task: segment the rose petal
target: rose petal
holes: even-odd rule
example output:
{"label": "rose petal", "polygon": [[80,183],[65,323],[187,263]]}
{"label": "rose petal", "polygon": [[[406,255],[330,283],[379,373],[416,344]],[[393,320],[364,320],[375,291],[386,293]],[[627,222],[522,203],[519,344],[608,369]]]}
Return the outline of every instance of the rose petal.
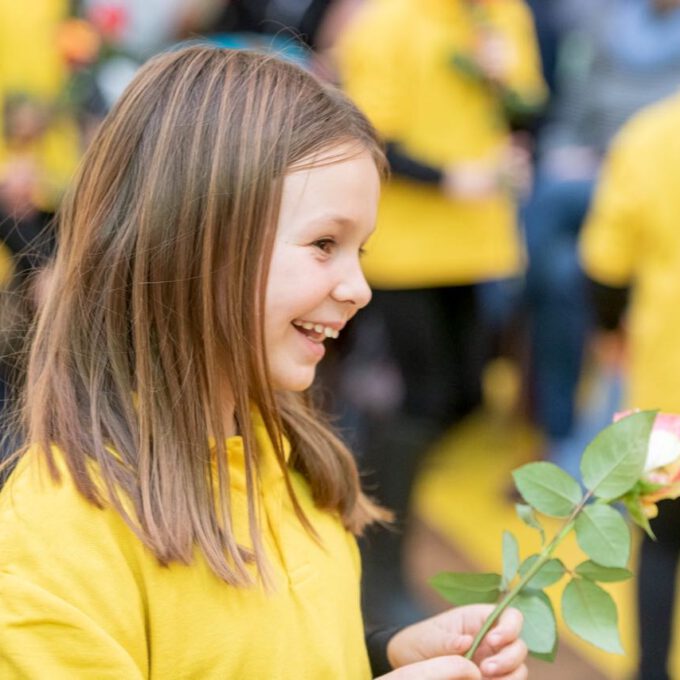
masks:
{"label": "rose petal", "polygon": [[676,461],[680,456],[680,437],[674,432],[664,429],[657,429],[655,421],[655,426],[651,434],[649,441],[647,456],[644,469],[646,472],[664,467]]}
{"label": "rose petal", "polygon": [[[646,462],[644,468],[645,472],[668,466],[680,459],[680,415],[668,413],[659,413],[656,417],[649,442]],[[614,423],[638,411],[638,408],[620,412],[614,414]]]}
{"label": "rose petal", "polygon": [[680,438],[680,415],[665,413],[659,413],[655,420],[654,427],[654,431],[660,430],[669,432]]}
{"label": "rose petal", "polygon": [[639,409],[629,409],[624,411],[616,412],[613,417],[613,422],[617,422],[622,419],[634,413],[639,412]]}

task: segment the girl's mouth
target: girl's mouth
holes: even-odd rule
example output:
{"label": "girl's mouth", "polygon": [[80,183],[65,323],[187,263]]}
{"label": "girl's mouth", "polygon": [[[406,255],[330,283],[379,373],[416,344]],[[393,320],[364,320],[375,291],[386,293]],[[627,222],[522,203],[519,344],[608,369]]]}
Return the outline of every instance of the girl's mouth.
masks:
{"label": "girl's mouth", "polygon": [[320,343],[329,338],[337,339],[339,336],[339,331],[327,325],[303,320],[294,320],[292,323],[297,330],[314,342]]}

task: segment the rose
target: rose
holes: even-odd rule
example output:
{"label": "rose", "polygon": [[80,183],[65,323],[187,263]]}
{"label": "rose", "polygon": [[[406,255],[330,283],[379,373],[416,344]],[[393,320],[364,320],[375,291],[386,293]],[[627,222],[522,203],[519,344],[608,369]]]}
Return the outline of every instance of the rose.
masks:
{"label": "rose", "polygon": [[[653,518],[658,514],[657,504],[660,500],[669,499],[677,499],[680,495],[680,415],[667,413],[659,413],[656,417],[648,446],[647,455],[643,475],[640,482],[640,492],[638,498],[640,508],[646,517]],[[615,422],[635,411],[627,411],[614,415]]]}
{"label": "rose", "polygon": [[[680,496],[680,416],[659,415],[654,411],[638,411],[618,415],[615,422],[597,435],[587,446],[581,459],[580,482],[550,462],[540,461],[526,464],[512,472],[515,484],[525,503],[516,506],[520,520],[540,533],[542,547],[536,552],[525,554],[513,534],[505,530],[502,542],[502,573],[441,573],[430,581],[443,597],[455,605],[486,603],[497,603],[465,656],[470,658],[501,613],[509,606],[519,609],[525,618],[521,636],[532,655],[550,661],[554,659],[557,647],[556,612],[545,588],[563,580],[567,581],[561,596],[561,615],[568,628],[581,638],[608,652],[623,653],[619,632],[616,604],[606,589],[606,584],[627,579],[634,575],[627,568],[631,550],[631,529],[618,509],[622,503],[628,509],[632,520],[653,536],[647,514],[658,499]],[[572,531],[586,559],[575,565],[565,565],[555,552]],[[549,540],[540,519],[541,514],[560,519],[561,525]]]}

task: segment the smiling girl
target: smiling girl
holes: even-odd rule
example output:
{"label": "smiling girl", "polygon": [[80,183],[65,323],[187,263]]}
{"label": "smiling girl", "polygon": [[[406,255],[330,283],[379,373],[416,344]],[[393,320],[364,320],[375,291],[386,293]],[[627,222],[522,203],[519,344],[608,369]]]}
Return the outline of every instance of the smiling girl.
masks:
{"label": "smiling girl", "polygon": [[59,218],[59,246],[49,292],[32,334],[24,407],[24,426],[30,446],[16,455],[18,463],[0,497],[0,676],[4,679],[344,678],[359,679],[394,668],[391,678],[525,678],[525,647],[518,637],[522,619],[512,610],[489,635],[473,663],[461,657],[490,608],[465,606],[402,630],[369,635],[368,653],[359,607],[359,562],[354,537],[368,524],[387,516],[362,493],[352,456],[316,414],[303,393],[312,382],[325,345],[371,297],[359,263],[360,252],[373,229],[384,159],[371,127],[351,103],[293,65],[252,53],[192,47],[155,57],[140,72],[102,126],[84,160]]}

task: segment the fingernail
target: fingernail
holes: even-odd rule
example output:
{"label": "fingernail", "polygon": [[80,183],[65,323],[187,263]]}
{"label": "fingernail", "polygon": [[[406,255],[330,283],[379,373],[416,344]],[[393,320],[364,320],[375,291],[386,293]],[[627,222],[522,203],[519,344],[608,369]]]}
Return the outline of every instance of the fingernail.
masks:
{"label": "fingernail", "polygon": [[485,664],[485,672],[488,674],[494,674],[496,671],[498,667],[496,663],[492,662]]}

